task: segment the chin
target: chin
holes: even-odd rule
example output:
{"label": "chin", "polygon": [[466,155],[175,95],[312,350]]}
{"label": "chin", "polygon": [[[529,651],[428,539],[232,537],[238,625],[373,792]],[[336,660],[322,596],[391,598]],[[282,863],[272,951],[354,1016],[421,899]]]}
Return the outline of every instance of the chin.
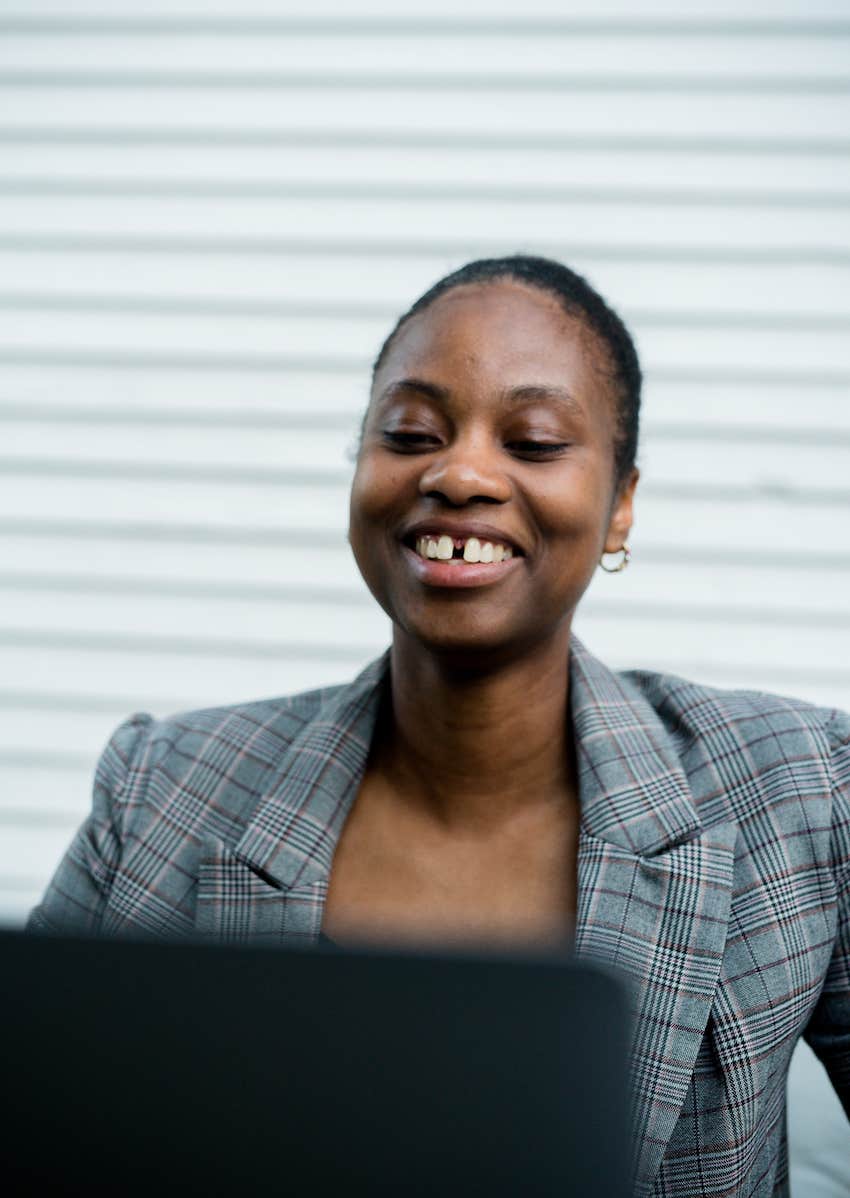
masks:
{"label": "chin", "polygon": [[540,639],[540,628],[520,630],[490,627],[465,628],[445,622],[403,626],[393,619],[393,642],[402,642],[406,648],[417,648],[459,669],[467,669],[477,672],[503,666],[534,652]]}

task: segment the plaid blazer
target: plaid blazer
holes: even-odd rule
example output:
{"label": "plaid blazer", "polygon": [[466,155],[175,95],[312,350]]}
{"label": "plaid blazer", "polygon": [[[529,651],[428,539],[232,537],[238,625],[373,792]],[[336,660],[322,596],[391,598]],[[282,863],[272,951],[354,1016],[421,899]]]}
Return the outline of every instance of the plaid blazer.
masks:
{"label": "plaid blazer", "polygon": [[[850,1113],[850,717],[788,699],[756,693],[720,691],[650,672],[612,673],[573,640],[570,699],[578,755],[581,811],[576,952],[618,966],[630,980],[635,1019],[632,1046],[635,1093],[636,1195],[787,1195],[785,1078],[794,1046],[802,1033],[821,1058]],[[131,716],[113,735],[97,766],[93,806],[28,924],[32,930],[169,936],[203,933],[223,940],[312,941],[319,933],[334,848],[364,768],[389,663],[386,653],[350,684],[282,698],[191,712],[156,721],[144,713]]]}

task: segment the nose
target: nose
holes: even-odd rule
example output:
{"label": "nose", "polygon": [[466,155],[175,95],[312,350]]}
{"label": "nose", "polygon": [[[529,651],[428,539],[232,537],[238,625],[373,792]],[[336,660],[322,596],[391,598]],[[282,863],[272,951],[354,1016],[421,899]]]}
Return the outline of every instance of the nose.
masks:
{"label": "nose", "polygon": [[422,495],[439,498],[455,507],[475,502],[504,503],[511,497],[511,485],[500,462],[498,450],[482,432],[456,438],[438,452],[428,456],[419,484],[419,490]]}

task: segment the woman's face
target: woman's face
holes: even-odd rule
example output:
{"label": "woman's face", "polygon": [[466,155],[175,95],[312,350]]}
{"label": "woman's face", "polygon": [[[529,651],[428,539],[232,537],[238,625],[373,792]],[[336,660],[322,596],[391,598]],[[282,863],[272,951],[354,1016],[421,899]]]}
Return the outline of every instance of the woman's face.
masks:
{"label": "woman's face", "polygon": [[[456,287],[408,322],[397,337],[376,376],[351,494],[349,538],[359,567],[370,590],[401,632],[438,652],[518,652],[568,631],[572,614],[604,551],[617,551],[629,531],[637,472],[615,493],[614,470],[615,413],[604,349],[580,319],[568,316],[553,295],[521,283],[509,280]],[[513,551],[500,562],[500,549]]]}

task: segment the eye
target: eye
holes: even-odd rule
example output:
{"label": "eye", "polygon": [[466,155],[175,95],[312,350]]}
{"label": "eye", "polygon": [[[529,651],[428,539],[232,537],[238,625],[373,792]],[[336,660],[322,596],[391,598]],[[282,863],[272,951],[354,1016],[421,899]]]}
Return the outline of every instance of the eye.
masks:
{"label": "eye", "polygon": [[506,447],[512,452],[523,456],[532,457],[558,456],[570,446],[564,442],[547,442],[531,440],[523,440],[509,442]]}
{"label": "eye", "polygon": [[413,452],[430,448],[439,443],[438,438],[430,434],[414,432],[399,432],[384,430],[381,437],[394,449],[401,452]]}

